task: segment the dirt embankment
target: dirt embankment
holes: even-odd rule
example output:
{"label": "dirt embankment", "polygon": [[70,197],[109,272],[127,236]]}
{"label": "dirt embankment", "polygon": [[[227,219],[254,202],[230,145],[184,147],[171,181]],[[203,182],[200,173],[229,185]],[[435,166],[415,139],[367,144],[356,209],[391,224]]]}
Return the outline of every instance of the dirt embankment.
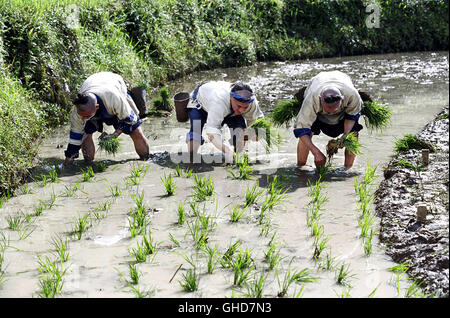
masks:
{"label": "dirt embankment", "polygon": [[[384,171],[384,179],[381,183],[375,198],[375,206],[377,213],[381,218],[380,241],[385,245],[387,253],[398,263],[409,262],[408,274],[422,286],[429,296],[449,297],[449,161],[449,124],[448,113],[448,104],[443,111],[416,136],[420,139],[433,144],[436,150],[429,154],[429,165],[423,165],[422,150],[409,150],[393,158]],[[418,206],[425,206],[427,210],[426,219],[418,220],[417,215]],[[413,165],[408,167],[408,162]]]}

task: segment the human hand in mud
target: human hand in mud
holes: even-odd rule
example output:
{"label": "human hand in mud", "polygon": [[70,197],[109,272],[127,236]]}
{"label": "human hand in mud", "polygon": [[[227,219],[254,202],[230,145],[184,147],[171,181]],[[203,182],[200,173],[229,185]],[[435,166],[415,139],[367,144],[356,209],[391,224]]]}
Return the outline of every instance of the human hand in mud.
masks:
{"label": "human hand in mud", "polygon": [[65,167],[71,167],[73,165],[74,159],[72,158],[66,157],[63,165]]}
{"label": "human hand in mud", "polygon": [[324,166],[326,163],[326,158],[324,154],[319,150],[319,151],[313,153],[314,157],[314,162],[317,168]]}
{"label": "human hand in mud", "polygon": [[99,136],[99,140],[106,140],[112,138],[116,138],[121,134],[116,131],[111,134],[107,134],[106,132],[101,132],[103,133]]}

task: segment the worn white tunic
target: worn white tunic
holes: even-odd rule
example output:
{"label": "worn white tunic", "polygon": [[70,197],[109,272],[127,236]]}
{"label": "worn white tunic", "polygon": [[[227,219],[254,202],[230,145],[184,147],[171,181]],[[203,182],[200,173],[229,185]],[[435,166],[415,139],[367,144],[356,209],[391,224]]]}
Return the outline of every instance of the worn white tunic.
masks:
{"label": "worn white tunic", "polygon": [[[132,98],[127,92],[127,87],[123,79],[120,75],[109,72],[100,72],[92,75],[87,78],[82,85],[79,91],[80,94],[85,93],[92,93],[98,96],[102,101],[109,115],[118,117],[119,122],[129,125],[135,124],[139,118],[137,115],[139,112]],[[69,143],[75,145],[81,145],[84,134],[84,128],[86,121],[83,121],[76,111],[76,107],[74,107],[70,116],[70,138]]]}
{"label": "worn white tunic", "polygon": [[[304,100],[301,108],[297,116],[294,128],[297,129],[310,129],[315,120],[317,119],[327,124],[334,125],[340,122],[346,114],[353,116],[357,115],[361,110],[363,102],[357,90],[354,86],[349,76],[339,71],[332,71],[328,72],[322,72],[312,78],[304,94]],[[330,85],[331,84],[336,86],[344,97],[339,110],[335,113],[331,115],[327,114],[323,109],[320,102],[319,97],[323,87]]]}
{"label": "worn white tunic", "polygon": [[[191,99],[187,107],[190,108],[201,108],[207,112],[208,114],[204,129],[207,134],[211,134],[222,135],[221,129],[224,118],[232,113],[230,98],[231,87],[232,83],[224,81],[213,81],[202,84],[199,89],[196,100]],[[256,119],[264,117],[264,115],[260,109],[256,98],[242,115],[246,122],[248,128]]]}

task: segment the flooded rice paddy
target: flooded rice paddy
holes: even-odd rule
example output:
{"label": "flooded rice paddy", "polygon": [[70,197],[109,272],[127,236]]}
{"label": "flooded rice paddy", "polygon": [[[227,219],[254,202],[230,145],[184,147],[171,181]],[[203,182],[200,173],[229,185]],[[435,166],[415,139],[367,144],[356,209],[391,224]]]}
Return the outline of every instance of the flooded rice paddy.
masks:
{"label": "flooded rice paddy", "polygon": [[[266,154],[257,143],[249,143],[247,150],[253,171],[251,180],[234,180],[226,167],[219,163],[188,164],[180,162],[186,149],[185,136],[190,124],[177,122],[174,114],[167,118],[146,118],[143,129],[150,142],[152,160],[138,161],[130,138],[122,134],[120,152],[114,157],[98,151],[94,162],[106,165],[103,173],[98,165],[93,169],[95,176],[88,180],[83,160],[77,160],[75,168],[62,168],[69,127],[65,126],[47,135],[42,142],[33,181],[26,183],[16,196],[6,201],[0,209],[1,297],[41,297],[46,295],[45,282],[59,273],[58,297],[237,297],[262,295],[268,297],[406,297],[411,283],[406,276],[389,270],[396,265],[386,253],[375,233],[369,254],[365,249],[367,240],[361,237],[360,210],[354,184],[363,178],[368,164],[377,168],[373,191],[382,178],[383,168],[391,158],[395,140],[408,133],[415,134],[430,121],[449,101],[448,51],[349,57],[289,62],[262,63],[238,69],[223,69],[196,73],[167,85],[171,92],[191,91],[197,83],[206,80],[247,80],[254,88],[263,110],[267,112],[281,99],[289,98],[314,75],[321,71],[340,70],[351,76],[357,88],[366,90],[377,100],[390,106],[392,111],[392,126],[381,134],[364,129],[360,134],[360,140],[364,147],[353,168],[347,171],[343,169],[343,152],[339,152],[333,159],[333,169],[323,180],[321,191],[324,203],[314,226],[310,221],[311,205],[310,188],[317,180],[311,156],[307,166],[296,168],[296,140],[290,127],[279,128],[284,140],[279,150]],[[270,187],[276,181],[280,182],[286,195],[283,202],[264,212],[263,219],[261,210]],[[215,192],[195,207],[192,203],[194,199],[196,178],[211,178]],[[237,222],[230,222],[232,207],[244,209],[246,190],[256,185],[262,194],[256,203],[247,207]],[[133,232],[133,214],[140,204],[144,213],[146,230],[139,233]],[[201,149],[204,160],[220,161],[221,157],[207,142]],[[161,179],[174,175],[175,191],[171,197],[166,194]],[[198,288],[190,293],[183,288],[192,269]],[[57,246],[66,242],[67,260],[60,264]],[[330,138],[322,135],[313,138],[322,150]],[[222,256],[235,242],[239,242],[234,255],[227,259]],[[62,170],[57,180],[52,182],[50,175],[55,166]],[[186,216],[183,225],[179,218],[178,211],[183,202]],[[198,248],[202,239],[212,252],[210,258],[205,248]],[[375,217],[371,229],[376,233],[379,228],[379,220]],[[137,269],[138,279],[133,282],[130,267]],[[182,176],[176,176],[178,162]],[[239,262],[247,263],[238,270]],[[262,276],[264,284],[256,284]],[[320,242],[323,249],[317,255]],[[193,175],[186,176],[190,168]]]}

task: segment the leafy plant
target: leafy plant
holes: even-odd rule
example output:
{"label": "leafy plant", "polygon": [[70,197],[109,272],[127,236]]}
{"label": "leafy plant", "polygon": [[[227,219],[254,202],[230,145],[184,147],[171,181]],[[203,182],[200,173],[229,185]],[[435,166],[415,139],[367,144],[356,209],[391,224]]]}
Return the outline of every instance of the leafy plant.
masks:
{"label": "leafy plant", "polygon": [[274,128],[272,123],[269,119],[265,118],[257,118],[252,124],[249,128],[254,129],[258,139],[265,140],[266,144],[266,152],[269,153],[271,148],[273,147],[279,148],[282,142],[281,134]]}
{"label": "leafy plant", "polygon": [[170,175],[168,176],[161,177],[161,180],[168,196],[170,196],[174,194],[175,190],[175,182],[172,174],[168,174]]}

